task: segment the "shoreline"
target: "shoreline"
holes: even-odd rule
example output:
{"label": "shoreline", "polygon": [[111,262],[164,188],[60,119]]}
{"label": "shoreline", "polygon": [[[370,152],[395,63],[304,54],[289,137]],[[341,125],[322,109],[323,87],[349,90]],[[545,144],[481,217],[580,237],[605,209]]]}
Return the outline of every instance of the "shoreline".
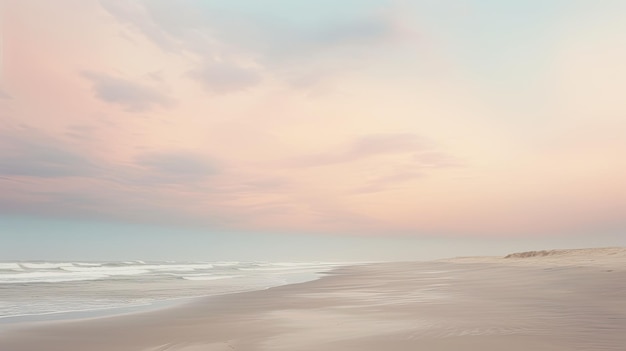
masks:
{"label": "shoreline", "polygon": [[[155,298],[150,301],[131,303],[123,305],[118,304],[109,306],[95,307],[87,307],[83,309],[63,310],[38,313],[29,313],[0,316],[0,330],[15,324],[41,323],[58,321],[77,320],[82,320],[116,316],[160,310],[187,304],[202,299],[220,295],[261,290],[269,289],[273,287],[303,282],[313,281],[318,279],[334,267],[329,266],[318,271],[313,271],[304,273],[300,272],[296,274],[292,273],[284,273],[286,280],[282,283],[278,285],[274,284],[254,286],[243,286],[238,289],[225,291],[209,292],[196,295],[185,295],[175,296],[164,298]],[[49,284],[47,283],[34,283],[37,284]],[[181,290],[187,288],[181,286]],[[41,285],[42,289],[46,285]]]}
{"label": "shoreline", "polygon": [[147,303],[139,305],[118,306],[93,309],[51,312],[4,316],[0,316],[0,331],[4,328],[9,328],[13,325],[23,325],[33,323],[49,323],[59,321],[85,320],[110,317],[121,316],[135,313],[139,313],[160,310],[190,303],[194,300],[213,296],[207,295],[205,296],[185,297],[157,300]]}
{"label": "shoreline", "polygon": [[[511,261],[499,258],[424,262],[378,263],[337,268],[316,280],[253,291],[207,297],[165,309],[83,320],[58,321],[15,328],[0,335],[0,350],[23,351],[42,349],[49,351],[109,350],[152,351],[291,350],[409,350],[423,348],[433,350],[454,350],[461,347],[483,351],[508,350],[622,350],[626,340],[622,331],[626,326],[626,302],[623,298],[626,284],[626,249],[616,249],[615,254],[608,255],[599,251],[586,251],[546,260],[535,258]],[[583,263],[580,254],[587,258]]]}
{"label": "shoreline", "polygon": [[138,316],[153,313],[167,313],[181,309],[194,308],[195,305],[203,305],[209,303],[214,299],[222,297],[235,297],[241,294],[257,293],[287,287],[293,287],[318,281],[334,274],[338,271],[366,265],[376,265],[382,262],[354,262],[356,263],[333,267],[323,271],[312,273],[310,279],[302,281],[290,282],[280,285],[246,290],[188,297],[180,297],[163,300],[158,300],[142,305],[125,306],[95,309],[90,309],[74,311],[65,311],[35,314],[0,317],[0,343],[3,333],[9,333],[15,330],[52,327],[66,323],[97,321]]}

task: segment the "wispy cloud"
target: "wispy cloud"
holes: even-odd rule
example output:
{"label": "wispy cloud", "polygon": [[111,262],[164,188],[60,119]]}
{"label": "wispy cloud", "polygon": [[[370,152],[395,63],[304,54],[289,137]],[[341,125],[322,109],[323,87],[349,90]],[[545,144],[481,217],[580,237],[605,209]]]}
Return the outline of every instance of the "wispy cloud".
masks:
{"label": "wispy cloud", "polygon": [[[255,85],[259,80],[258,73],[248,68],[242,68],[238,62],[252,63],[273,77],[298,87],[309,87],[313,78],[322,79],[327,76],[324,72],[333,71],[336,75],[342,70],[348,70],[367,61],[368,53],[374,52],[386,43],[396,43],[406,39],[407,28],[398,17],[391,13],[360,13],[349,19],[340,21],[335,20],[324,22],[324,26],[303,27],[294,22],[279,16],[271,20],[261,14],[257,16],[246,11],[224,10],[214,4],[183,1],[174,4],[161,1],[141,1],[137,2],[121,1],[101,1],[102,6],[122,23],[140,33],[162,49],[177,55],[193,55],[199,58],[197,68],[192,71],[192,76],[201,81],[210,92],[224,93]],[[217,57],[220,64],[213,63]]]}
{"label": "wispy cloud", "polygon": [[2,133],[0,140],[0,174],[7,176],[23,176],[45,178],[51,178],[93,175],[97,168],[94,162],[71,146],[66,144],[59,140],[49,137],[35,129]]}
{"label": "wispy cloud", "polygon": [[138,30],[158,46],[164,49],[172,50],[177,47],[176,43],[164,29],[158,25],[160,24],[153,20],[149,7],[145,6],[143,2],[139,1],[112,1],[100,0],[101,6],[114,16],[117,20],[131,28]]}
{"label": "wispy cloud", "polygon": [[201,83],[204,88],[209,92],[221,94],[229,93],[241,90],[257,85],[261,80],[260,76],[254,69],[240,67],[233,64],[223,63],[216,63],[212,64],[207,64],[203,67],[189,72],[189,76]]}
{"label": "wispy cloud", "polygon": [[439,146],[431,140],[411,133],[391,133],[389,134],[374,134],[362,136],[354,139],[342,146],[336,146],[330,151],[293,158],[286,163],[288,167],[296,168],[329,167],[355,163],[365,163],[360,166],[351,166],[355,168],[362,168],[365,176],[361,179],[353,181],[356,188],[349,189],[348,193],[369,193],[383,191],[400,186],[404,183],[428,176],[433,170],[464,167],[464,163],[455,156],[440,150]]}
{"label": "wispy cloud", "polygon": [[158,106],[163,107],[169,107],[173,105],[174,100],[163,93],[154,88],[124,79],[100,73],[92,72],[84,72],[83,76],[88,79],[93,83],[93,89],[95,96],[105,102],[122,106],[128,111],[135,112],[140,112],[149,110]]}
{"label": "wispy cloud", "polygon": [[437,151],[424,151],[413,154],[411,158],[401,163],[396,164],[388,170],[379,175],[375,175],[368,179],[364,180],[363,185],[356,188],[353,192],[359,194],[379,192],[404,186],[409,182],[418,179],[424,178],[433,174],[431,172],[438,170],[457,169],[465,167],[465,163],[452,155]]}
{"label": "wispy cloud", "polygon": [[402,133],[394,134],[373,134],[360,137],[351,141],[346,145],[334,147],[332,151],[328,151],[316,154],[307,155],[295,158],[287,163],[296,167],[311,167],[329,165],[341,163],[351,162],[370,157],[383,154],[410,153],[420,152],[431,149],[430,143],[423,138],[414,134]]}
{"label": "wispy cloud", "polygon": [[217,174],[219,171],[215,161],[207,156],[192,152],[184,151],[159,151],[155,152],[142,153],[135,158],[135,164],[140,167],[146,170],[142,179],[152,179],[153,181],[183,183],[193,180],[204,180],[213,175]]}

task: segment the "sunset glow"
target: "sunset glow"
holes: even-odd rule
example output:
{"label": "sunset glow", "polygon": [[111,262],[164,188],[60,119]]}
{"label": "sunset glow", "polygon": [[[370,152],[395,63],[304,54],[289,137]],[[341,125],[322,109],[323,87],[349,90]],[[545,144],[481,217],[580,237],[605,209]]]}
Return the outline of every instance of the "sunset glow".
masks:
{"label": "sunset glow", "polygon": [[20,218],[193,228],[197,230],[378,237],[545,238],[623,233],[626,226],[626,69],[625,2],[521,1],[359,1],[328,2],[250,1],[184,1],[6,0],[1,2],[2,68],[0,91],[0,209],[3,219]]}

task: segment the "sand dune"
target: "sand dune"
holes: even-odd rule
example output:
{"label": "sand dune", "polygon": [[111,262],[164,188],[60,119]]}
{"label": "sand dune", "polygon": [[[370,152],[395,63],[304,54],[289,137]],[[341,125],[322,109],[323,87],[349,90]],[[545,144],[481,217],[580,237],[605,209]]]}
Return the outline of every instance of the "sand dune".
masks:
{"label": "sand dune", "polygon": [[599,248],[577,249],[565,249],[549,250],[533,251],[514,253],[505,256],[504,258],[519,258],[542,257],[550,256],[569,257],[573,257],[577,258],[582,257],[588,257],[609,258],[613,256],[626,258],[626,248],[610,247],[608,248]]}
{"label": "sand dune", "polygon": [[613,247],[607,248],[566,249],[532,251],[512,253],[502,257],[493,256],[475,257],[461,257],[439,260],[441,262],[468,263],[486,263],[521,266],[542,265],[567,266],[609,266],[618,268],[626,266],[626,248]]}

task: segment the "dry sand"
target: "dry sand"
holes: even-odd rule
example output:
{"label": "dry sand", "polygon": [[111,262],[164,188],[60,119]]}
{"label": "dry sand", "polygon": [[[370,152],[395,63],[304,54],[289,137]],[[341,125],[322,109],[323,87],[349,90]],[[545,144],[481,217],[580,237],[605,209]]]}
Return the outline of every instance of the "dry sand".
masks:
{"label": "dry sand", "polygon": [[19,327],[0,333],[0,351],[188,351],[259,350],[343,350],[478,350],[482,351],[579,350],[626,350],[626,249],[610,248],[526,253],[502,258],[461,258],[429,262],[385,263],[342,268],[319,280],[260,291],[214,297],[176,308],[121,316],[75,321],[64,321]]}

